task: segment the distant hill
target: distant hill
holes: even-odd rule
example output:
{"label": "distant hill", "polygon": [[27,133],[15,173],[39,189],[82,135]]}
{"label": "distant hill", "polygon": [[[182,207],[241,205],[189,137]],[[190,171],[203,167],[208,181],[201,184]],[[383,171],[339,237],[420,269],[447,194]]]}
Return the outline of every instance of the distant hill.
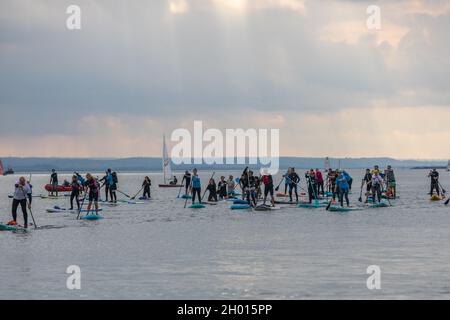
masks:
{"label": "distant hill", "polygon": [[[89,171],[98,172],[110,168],[119,171],[160,171],[162,164],[161,158],[144,158],[102,159],[68,158],[24,158],[11,157],[2,159],[5,167],[10,166],[17,172],[47,172],[54,168],[58,171],[67,172],[80,171],[84,172]],[[376,164],[383,168],[389,164],[396,168],[427,168],[431,167],[446,168],[448,161],[443,161],[401,160],[386,158],[330,158],[330,163],[333,168],[337,168],[340,162],[342,168],[353,169],[369,168]],[[315,168],[324,168],[324,158],[280,157],[280,168],[285,169],[290,166],[302,169]],[[241,169],[244,165],[211,165],[189,165],[173,166],[173,170],[179,170],[192,169],[194,166],[200,169],[219,170],[226,170]]]}

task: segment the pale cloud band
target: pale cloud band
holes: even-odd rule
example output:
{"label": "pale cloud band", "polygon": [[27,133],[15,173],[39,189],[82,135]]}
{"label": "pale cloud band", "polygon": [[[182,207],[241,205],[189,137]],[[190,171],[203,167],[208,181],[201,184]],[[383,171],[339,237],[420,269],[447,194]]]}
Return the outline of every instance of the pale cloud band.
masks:
{"label": "pale cloud band", "polygon": [[391,156],[401,158],[449,158],[448,151],[441,145],[449,134],[450,86],[450,44],[447,40],[450,27],[450,6],[448,1],[376,1],[382,12],[382,29],[376,32],[366,29],[366,9],[370,1],[231,0],[115,1],[77,1],[83,12],[82,30],[71,33],[65,29],[66,8],[72,1],[43,1],[5,0],[0,3],[0,156],[160,156],[161,134],[180,127],[189,128],[196,119],[214,128],[281,128],[281,155],[314,156]]}

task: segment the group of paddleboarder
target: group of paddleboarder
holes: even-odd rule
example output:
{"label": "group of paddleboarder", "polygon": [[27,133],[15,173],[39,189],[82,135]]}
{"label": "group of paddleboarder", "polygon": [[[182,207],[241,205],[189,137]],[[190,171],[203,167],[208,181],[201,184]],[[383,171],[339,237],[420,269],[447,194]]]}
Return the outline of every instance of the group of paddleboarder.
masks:
{"label": "group of paddleboarder", "polygon": [[[207,202],[216,202],[226,199],[237,199],[240,195],[242,200],[247,202],[249,206],[256,207],[260,200],[264,206],[269,199],[271,207],[276,205],[276,197],[284,197],[290,200],[282,203],[299,203],[299,189],[304,190],[310,204],[326,198],[333,202],[339,203],[341,207],[350,207],[349,194],[352,188],[353,179],[346,170],[334,169],[326,169],[326,178],[320,169],[311,169],[305,172],[306,190],[300,186],[301,179],[294,167],[288,168],[277,187],[274,186],[274,178],[266,169],[256,176],[253,171],[246,167],[239,178],[221,176],[216,184],[214,174],[208,181],[206,189],[209,193]],[[70,189],[70,210],[74,210],[74,202],[78,212],[87,198],[88,204],[87,211],[90,212],[94,208],[95,214],[98,214],[99,208],[100,189],[105,188],[106,202],[117,203],[118,179],[117,173],[111,169],[107,169],[104,176],[99,179],[88,172],[84,178],[76,171],[68,185]],[[365,203],[379,203],[384,199],[394,199],[398,198],[396,176],[393,169],[389,164],[383,171],[376,165],[371,169],[366,169],[362,180],[360,202],[365,185]],[[32,184],[24,177],[20,177],[15,185],[12,206],[12,219],[8,224],[17,225],[17,211],[20,206],[24,219],[24,227],[28,228],[28,216],[27,209],[31,211],[32,199]],[[184,185],[185,196],[191,196],[193,204],[203,202],[201,179],[197,169],[193,169],[192,173],[186,170],[180,189]],[[439,182],[439,172],[433,168],[428,175],[430,182],[430,195],[441,201],[445,197],[445,190]],[[50,197],[54,196],[58,197],[58,174],[54,168],[50,175],[50,183],[52,190]],[[147,175],[142,183],[143,199],[151,199],[151,191],[152,181]],[[275,193],[284,181],[285,193]],[[242,190],[242,194],[236,193],[237,186]],[[80,199],[84,192],[84,199]]]}
{"label": "group of paddleboarder", "polygon": [[[275,188],[273,176],[266,171],[257,176],[247,167],[236,181],[231,175],[226,181],[225,176],[220,177],[218,184],[211,176],[206,189],[209,193],[208,202],[215,202],[228,198],[236,198],[237,194],[235,189],[238,185],[243,192],[242,197],[252,207],[256,206],[260,199],[265,205],[270,195],[271,206],[275,206],[275,193],[283,182],[285,186],[285,194],[277,193],[277,196],[288,197],[290,203],[299,203],[299,188],[303,189],[308,197],[308,203],[330,197],[334,201],[338,200],[341,206],[350,206],[349,194],[352,188],[353,179],[347,171],[338,169],[327,169],[325,179],[320,169],[311,169],[304,174],[307,186],[306,190],[300,186],[301,179],[294,167],[290,167],[283,176],[279,185]],[[396,198],[396,183],[394,170],[389,164],[382,174],[378,166],[374,166],[373,170],[367,169],[361,184],[361,191],[366,184],[366,202],[381,202],[383,197]],[[192,203],[202,203],[201,184],[197,168],[191,172],[186,171],[183,178],[185,185],[185,195],[192,194]]]}

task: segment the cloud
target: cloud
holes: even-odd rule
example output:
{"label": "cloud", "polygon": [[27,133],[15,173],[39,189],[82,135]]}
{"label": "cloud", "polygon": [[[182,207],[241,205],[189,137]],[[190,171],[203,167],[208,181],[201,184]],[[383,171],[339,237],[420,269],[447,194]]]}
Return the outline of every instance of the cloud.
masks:
{"label": "cloud", "polygon": [[[423,111],[430,105],[443,110],[450,107],[450,57],[450,44],[447,40],[450,21],[448,1],[435,1],[380,1],[383,20],[381,32],[367,32],[365,23],[368,1],[307,1],[281,0],[241,1],[209,0],[136,1],[126,2],[117,0],[77,1],[82,10],[82,31],[71,32],[65,28],[66,8],[72,2],[64,0],[55,2],[41,1],[5,0],[0,2],[0,154],[44,152],[58,152],[55,146],[46,146],[52,139],[67,147],[64,152],[83,155],[100,156],[104,153],[121,155],[141,153],[158,155],[161,132],[186,125],[197,119],[233,127],[238,122],[244,128],[277,118],[283,131],[293,134],[302,126],[289,120],[296,115],[328,118],[331,113],[337,115],[350,110],[370,110],[374,108],[416,108]],[[154,119],[151,133],[159,139],[147,141],[149,147],[143,150],[140,145],[145,139],[142,133],[136,141],[130,133],[136,125],[147,126],[140,119]],[[80,125],[90,129],[88,119],[94,119],[100,129],[92,129],[92,147],[79,143],[86,136],[78,131]],[[302,148],[284,150],[291,152],[311,151],[334,154],[333,146],[319,146],[317,150]],[[105,137],[116,133],[121,145],[100,146]],[[348,154],[357,155],[362,150],[358,144],[350,144]],[[372,150],[382,156],[387,150],[381,144]],[[398,155],[406,158],[406,150],[398,149]],[[337,135],[347,129],[338,127]],[[411,145],[410,154],[418,153]],[[245,115],[246,122],[236,121]]]}

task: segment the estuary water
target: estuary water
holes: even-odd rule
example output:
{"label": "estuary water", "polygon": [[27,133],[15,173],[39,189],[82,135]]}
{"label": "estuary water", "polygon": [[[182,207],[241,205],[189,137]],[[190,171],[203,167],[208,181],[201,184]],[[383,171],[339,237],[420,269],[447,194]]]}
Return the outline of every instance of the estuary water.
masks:
{"label": "estuary water", "polygon": [[[178,189],[158,189],[157,184],[163,180],[160,173],[149,173],[153,181],[152,194],[153,200],[144,204],[121,204],[117,207],[104,207],[104,221],[76,221],[76,215],[68,213],[47,213],[46,209],[56,205],[68,207],[68,198],[53,200],[34,198],[33,213],[38,225],[46,228],[24,232],[0,232],[0,299],[423,299],[450,299],[450,208],[441,202],[429,202],[427,170],[397,170],[397,178],[400,198],[392,201],[393,207],[363,210],[347,213],[328,212],[323,209],[309,209],[286,206],[280,210],[267,212],[233,211],[229,209],[230,203],[224,202],[198,210],[184,208],[184,200],[177,199]],[[18,176],[0,177],[0,221],[10,221],[11,201],[8,197]],[[139,189],[145,173],[119,174],[119,189],[133,196]],[[69,290],[66,285],[67,267],[75,264],[81,268],[81,290]],[[381,274],[381,290],[367,289],[367,268],[372,265],[380,266]],[[34,195],[46,192],[42,189],[49,179],[49,175],[33,174]],[[358,205],[359,185],[363,171],[350,171],[355,180],[351,200],[353,205]],[[441,183],[450,190],[450,173],[441,172]],[[201,176],[203,185],[211,173],[202,171]],[[216,173],[216,177],[221,174],[239,176],[239,172]],[[60,175],[60,180],[69,179],[70,175]]]}

